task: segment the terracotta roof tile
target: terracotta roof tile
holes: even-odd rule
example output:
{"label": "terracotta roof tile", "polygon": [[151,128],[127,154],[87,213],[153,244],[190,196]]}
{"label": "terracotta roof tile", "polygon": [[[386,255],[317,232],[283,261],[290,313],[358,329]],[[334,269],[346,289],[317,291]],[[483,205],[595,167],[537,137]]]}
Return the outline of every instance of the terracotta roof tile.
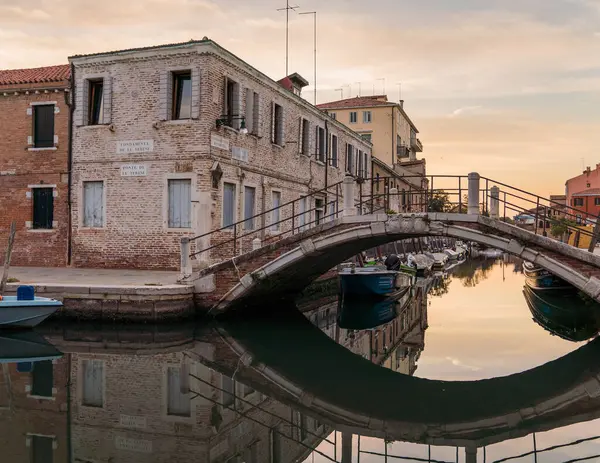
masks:
{"label": "terracotta roof tile", "polygon": [[396,104],[388,101],[386,95],[376,95],[374,96],[367,96],[350,98],[317,105],[317,108],[322,109],[339,109],[359,107],[393,106]]}
{"label": "terracotta roof tile", "polygon": [[0,70],[0,85],[13,85],[39,83],[43,83],[62,82],[69,79],[70,75],[70,67],[67,63],[66,65],[61,65],[27,69],[5,70]]}
{"label": "terracotta roof tile", "polygon": [[600,195],[600,188],[592,188],[576,193],[575,193],[571,196],[593,196]]}

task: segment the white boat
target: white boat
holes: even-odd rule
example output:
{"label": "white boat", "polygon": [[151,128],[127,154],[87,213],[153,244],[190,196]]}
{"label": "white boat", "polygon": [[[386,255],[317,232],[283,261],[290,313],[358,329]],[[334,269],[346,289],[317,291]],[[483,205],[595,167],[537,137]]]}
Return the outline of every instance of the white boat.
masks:
{"label": "white boat", "polygon": [[434,263],[434,259],[423,254],[408,254],[407,261],[408,265],[413,267],[417,269],[417,275],[423,275],[428,274],[432,270]]}
{"label": "white boat", "polygon": [[434,260],[433,269],[436,270],[443,270],[448,262],[448,257],[449,256],[444,253],[425,253],[426,256],[431,258]]}
{"label": "white boat", "polygon": [[60,301],[53,299],[35,296],[33,287],[29,286],[19,286],[17,289],[17,296],[0,296],[0,328],[14,327],[17,328],[30,328],[39,324],[57,311],[63,305]]}
{"label": "white boat", "polygon": [[455,261],[459,259],[459,253],[451,249],[445,249],[444,252],[448,257],[450,261]]}

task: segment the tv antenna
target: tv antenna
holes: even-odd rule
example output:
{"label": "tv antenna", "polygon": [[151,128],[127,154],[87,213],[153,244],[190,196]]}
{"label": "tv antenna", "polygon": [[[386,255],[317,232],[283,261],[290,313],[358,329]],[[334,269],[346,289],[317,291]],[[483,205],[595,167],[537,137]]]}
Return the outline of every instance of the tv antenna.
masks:
{"label": "tv antenna", "polygon": [[290,6],[289,1],[290,0],[286,0],[286,7],[278,9],[277,11],[286,11],[286,72],[285,77],[289,77],[289,14],[290,10],[295,12],[299,7],[298,5],[294,6]]}

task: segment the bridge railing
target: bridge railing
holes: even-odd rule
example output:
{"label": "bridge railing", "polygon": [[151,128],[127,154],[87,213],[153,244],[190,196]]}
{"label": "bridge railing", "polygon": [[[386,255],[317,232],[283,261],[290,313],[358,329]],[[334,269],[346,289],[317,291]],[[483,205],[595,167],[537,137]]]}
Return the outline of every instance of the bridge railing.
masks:
{"label": "bridge railing", "polygon": [[[191,258],[195,258],[207,262],[227,259],[305,231],[343,216],[382,213],[392,214],[397,213],[444,212],[480,214],[517,225],[546,236],[553,227],[564,230],[564,235],[576,234],[575,246],[581,236],[589,238],[589,252],[594,250],[599,235],[600,217],[577,208],[477,174],[473,173],[467,175],[400,175],[391,177],[355,178],[349,175],[342,181],[299,197],[286,203],[192,238],[181,238],[181,271],[183,279],[192,274]],[[578,225],[587,222],[596,223],[593,232]],[[513,221],[512,214],[517,218],[529,217],[523,221]]]}

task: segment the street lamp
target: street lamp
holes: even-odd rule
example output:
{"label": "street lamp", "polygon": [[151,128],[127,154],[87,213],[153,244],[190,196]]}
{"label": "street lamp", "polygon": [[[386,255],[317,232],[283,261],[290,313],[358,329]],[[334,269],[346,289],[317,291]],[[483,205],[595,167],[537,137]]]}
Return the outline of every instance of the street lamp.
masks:
{"label": "street lamp", "polygon": [[234,120],[240,120],[240,126],[239,133],[243,135],[248,134],[248,130],[246,126],[245,116],[234,116],[222,115],[220,118],[216,119],[216,128],[218,129],[223,126],[230,126]]}

